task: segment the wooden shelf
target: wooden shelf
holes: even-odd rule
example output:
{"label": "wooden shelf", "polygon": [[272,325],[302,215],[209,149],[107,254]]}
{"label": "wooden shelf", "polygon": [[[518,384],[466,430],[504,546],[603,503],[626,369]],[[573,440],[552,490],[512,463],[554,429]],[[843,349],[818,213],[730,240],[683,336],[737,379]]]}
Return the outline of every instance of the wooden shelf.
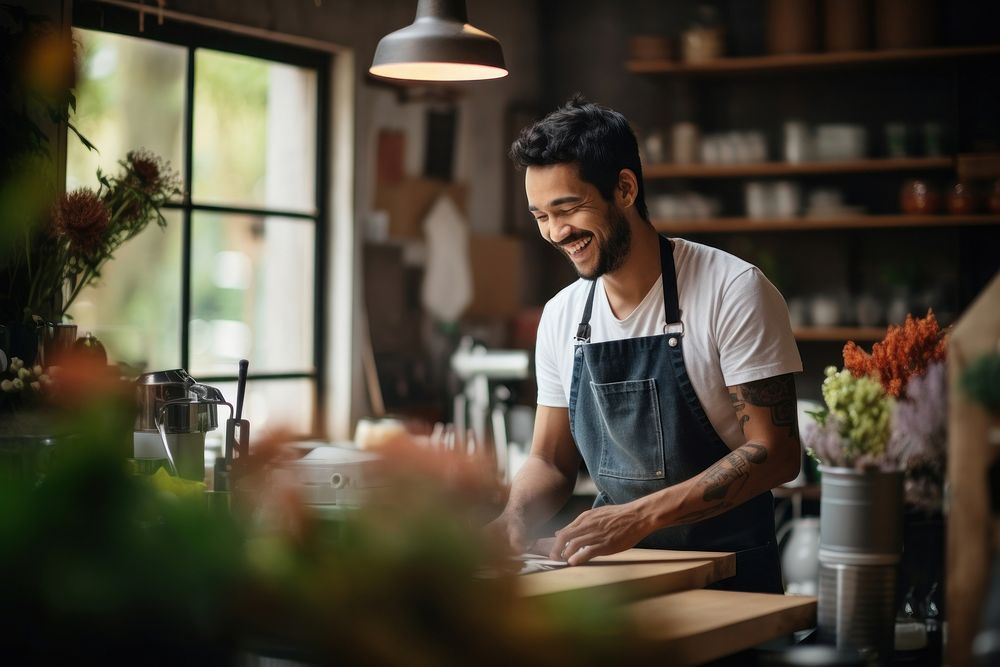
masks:
{"label": "wooden shelf", "polygon": [[719,165],[697,164],[686,165],[668,164],[652,164],[643,166],[643,176],[648,179],[687,178],[731,178],[843,173],[897,172],[910,171],[937,170],[949,170],[955,167],[954,157],[931,157],[929,158],[881,158],[840,161],[821,161],[801,163],[770,162],[751,164],[735,164]]}
{"label": "wooden shelf", "polygon": [[885,336],[887,329],[883,327],[801,327],[794,329],[795,338],[800,341],[843,342],[850,340],[857,342],[869,342],[882,340]]}
{"label": "wooden shelf", "polygon": [[667,60],[626,60],[626,70],[633,73],[680,75],[704,75],[795,70],[817,70],[888,64],[994,55],[1000,54],[1000,46],[974,46],[876,51],[866,51],[722,58],[702,63],[684,63]]}
{"label": "wooden shelf", "polygon": [[757,219],[734,217],[697,220],[652,220],[654,226],[659,232],[678,234],[769,232],[780,231],[804,231],[850,229],[902,228],[1000,225],[1000,215],[988,215],[980,214],[963,216],[949,215],[861,215],[839,218],[817,218],[805,217],[786,219]]}

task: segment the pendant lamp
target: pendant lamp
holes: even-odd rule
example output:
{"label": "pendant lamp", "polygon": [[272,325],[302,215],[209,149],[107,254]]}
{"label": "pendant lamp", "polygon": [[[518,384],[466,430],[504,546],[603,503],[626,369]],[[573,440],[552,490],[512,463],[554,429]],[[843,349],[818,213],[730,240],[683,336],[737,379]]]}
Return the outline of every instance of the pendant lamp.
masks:
{"label": "pendant lamp", "polygon": [[491,35],[468,24],[465,0],[418,0],[415,20],[411,25],[384,36],[377,46],[370,70],[371,75],[385,78],[427,81],[468,81],[500,78],[508,75],[499,41]]}

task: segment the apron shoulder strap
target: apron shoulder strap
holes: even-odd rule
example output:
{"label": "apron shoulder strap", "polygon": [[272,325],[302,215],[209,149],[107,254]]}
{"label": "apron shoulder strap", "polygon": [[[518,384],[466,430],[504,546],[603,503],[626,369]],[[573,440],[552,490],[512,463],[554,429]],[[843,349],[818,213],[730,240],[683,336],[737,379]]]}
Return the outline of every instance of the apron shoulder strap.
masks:
{"label": "apron shoulder strap", "polygon": [[589,323],[591,318],[596,287],[597,279],[593,279],[581,321],[578,327],[575,340],[579,342],[589,342],[591,335],[591,327]]}
{"label": "apron shoulder strap", "polygon": [[681,323],[675,266],[671,242],[664,236],[660,234],[660,250],[661,268],[666,325],[667,328]]}
{"label": "apron shoulder strap", "polygon": [[[672,243],[664,236],[659,235],[660,247],[661,273],[666,322],[663,333],[678,333],[683,331],[680,314],[675,265],[673,255]],[[576,342],[589,342],[591,335],[590,321],[592,313],[597,281],[595,278],[592,282],[583,313],[575,338]]]}

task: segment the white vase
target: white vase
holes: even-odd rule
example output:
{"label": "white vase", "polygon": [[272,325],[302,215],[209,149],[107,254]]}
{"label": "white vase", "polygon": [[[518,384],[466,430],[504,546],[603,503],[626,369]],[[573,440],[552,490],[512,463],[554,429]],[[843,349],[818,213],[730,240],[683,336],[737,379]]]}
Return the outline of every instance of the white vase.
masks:
{"label": "white vase", "polygon": [[820,519],[816,517],[804,517],[788,522],[779,532],[779,543],[785,532],[791,532],[781,554],[782,575],[784,579],[787,593],[805,595],[816,595],[818,586],[819,568]]}

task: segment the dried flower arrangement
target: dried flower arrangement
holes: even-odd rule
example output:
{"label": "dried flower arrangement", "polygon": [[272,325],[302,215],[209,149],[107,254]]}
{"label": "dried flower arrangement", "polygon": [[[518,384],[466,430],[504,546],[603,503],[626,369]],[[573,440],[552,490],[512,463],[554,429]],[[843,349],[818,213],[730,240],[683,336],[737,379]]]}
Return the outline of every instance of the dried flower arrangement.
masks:
{"label": "dried flower arrangement", "polygon": [[27,324],[60,320],[81,290],[99,277],[102,266],[122,244],[139,234],[154,218],[161,227],[166,225],[159,208],[180,193],[178,175],[157,156],[146,150],[129,151],[116,175],[97,172],[98,190],[84,188],[65,194],[50,209],[54,160],[50,150],[50,134],[42,129],[47,122],[63,124],[90,150],[96,149],[72,124],[71,113],[76,109],[77,53],[70,31],[24,9],[0,5],[0,97],[11,103],[0,105],[0,270],[0,324],[11,324],[21,318]]}
{"label": "dried flower arrangement", "polygon": [[945,468],[947,410],[947,380],[944,360],[947,347],[946,335],[940,328],[932,310],[923,318],[907,317],[903,325],[890,326],[883,341],[874,344],[870,354],[851,341],[844,347],[844,371],[828,367],[822,389],[825,407],[813,415],[816,421],[803,427],[802,438],[810,453],[823,464],[832,466],[906,471],[906,503],[925,509],[940,509]]}
{"label": "dried flower arrangement", "polygon": [[928,310],[927,317],[916,319],[908,315],[902,326],[890,326],[883,341],[873,345],[871,354],[867,353],[851,340],[847,343],[843,351],[844,367],[857,377],[872,376],[880,382],[888,395],[898,399],[903,394],[910,378],[924,374],[931,363],[944,360],[947,344],[932,310]]}
{"label": "dried flower arrangement", "polygon": [[153,219],[162,229],[167,223],[160,210],[171,198],[180,195],[178,174],[157,156],[146,150],[130,151],[125,160],[120,161],[121,172],[110,176],[98,170],[99,189],[82,188],[63,194],[52,208],[49,224],[43,233],[30,236],[25,240],[25,250],[8,269],[12,271],[20,270],[23,261],[29,287],[25,307],[30,315],[46,312],[47,304],[62,300],[57,314],[64,315],[83,288],[97,280],[104,265],[121,245],[138,235]]}

